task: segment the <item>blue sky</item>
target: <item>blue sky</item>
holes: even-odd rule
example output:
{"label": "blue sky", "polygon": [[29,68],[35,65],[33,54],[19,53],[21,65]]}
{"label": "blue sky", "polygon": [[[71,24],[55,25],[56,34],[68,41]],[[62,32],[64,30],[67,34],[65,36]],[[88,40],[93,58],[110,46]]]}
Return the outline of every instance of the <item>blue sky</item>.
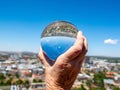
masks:
{"label": "blue sky", "polygon": [[118,0],[1,0],[0,3],[0,51],[30,51],[37,52],[39,51],[40,41],[40,37],[41,33],[45,27],[46,26],[50,23],[54,21],[61,20],[65,20],[73,23],[78,29],[83,31],[84,35],[88,38],[89,48],[88,55],[96,55],[111,56],[115,56],[120,57],[120,41],[119,43],[120,37],[120,1]]}

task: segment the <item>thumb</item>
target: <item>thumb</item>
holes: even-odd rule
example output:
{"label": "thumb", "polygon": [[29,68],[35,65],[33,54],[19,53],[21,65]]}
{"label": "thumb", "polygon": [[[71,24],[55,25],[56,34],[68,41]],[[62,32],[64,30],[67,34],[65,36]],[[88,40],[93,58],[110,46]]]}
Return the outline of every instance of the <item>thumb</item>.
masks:
{"label": "thumb", "polygon": [[76,41],[75,41],[74,45],[63,54],[59,57],[62,57],[68,59],[68,61],[70,61],[77,57],[82,51],[84,43],[84,35],[83,37],[82,32],[79,31],[77,35]]}

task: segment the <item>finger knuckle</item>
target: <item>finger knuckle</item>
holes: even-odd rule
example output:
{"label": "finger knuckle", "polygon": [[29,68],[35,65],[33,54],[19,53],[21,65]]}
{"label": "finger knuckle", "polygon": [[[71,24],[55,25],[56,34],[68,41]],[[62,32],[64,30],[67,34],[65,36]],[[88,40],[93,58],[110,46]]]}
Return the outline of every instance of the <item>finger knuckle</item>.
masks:
{"label": "finger knuckle", "polygon": [[77,53],[81,52],[82,51],[82,47],[74,47],[74,52]]}

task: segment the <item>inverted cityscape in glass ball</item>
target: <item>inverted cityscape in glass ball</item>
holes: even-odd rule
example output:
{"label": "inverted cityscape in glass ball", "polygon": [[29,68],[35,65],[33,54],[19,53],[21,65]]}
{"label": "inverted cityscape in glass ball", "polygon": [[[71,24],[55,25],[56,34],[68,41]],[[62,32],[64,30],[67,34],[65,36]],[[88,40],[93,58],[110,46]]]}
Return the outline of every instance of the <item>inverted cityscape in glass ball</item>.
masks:
{"label": "inverted cityscape in glass ball", "polygon": [[64,21],[57,21],[55,22],[54,22],[50,24],[46,27],[42,33],[41,38],[41,47],[44,52],[51,60],[55,61],[57,58],[59,56],[68,50],[74,43],[76,39],[76,36],[78,31],[76,27],[72,24],[70,22]]}

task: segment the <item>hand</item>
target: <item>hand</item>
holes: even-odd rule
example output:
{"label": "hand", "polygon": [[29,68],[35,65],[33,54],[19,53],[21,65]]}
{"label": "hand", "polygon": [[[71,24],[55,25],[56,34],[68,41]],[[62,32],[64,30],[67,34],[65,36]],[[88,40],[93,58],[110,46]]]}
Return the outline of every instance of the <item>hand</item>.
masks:
{"label": "hand", "polygon": [[40,52],[38,56],[44,65],[46,70],[45,69],[46,81],[46,90],[70,90],[77,76],[80,71],[81,66],[85,56],[88,49],[88,47],[86,39],[82,34],[83,33],[79,31],[77,35],[77,38],[73,46],[63,54],[58,57],[56,61],[51,61],[45,54],[41,49]]}

